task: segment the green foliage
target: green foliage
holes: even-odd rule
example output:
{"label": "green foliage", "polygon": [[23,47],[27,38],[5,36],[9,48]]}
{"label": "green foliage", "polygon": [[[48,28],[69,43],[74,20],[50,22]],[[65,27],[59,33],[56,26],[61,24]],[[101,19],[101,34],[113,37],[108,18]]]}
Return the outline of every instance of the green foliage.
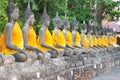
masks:
{"label": "green foliage", "polygon": [[[40,17],[43,11],[44,7],[45,6],[46,6],[48,14],[50,15],[51,23],[49,28],[50,28],[51,31],[53,28],[53,22],[52,22],[54,17],[55,17],[56,12],[58,11],[61,18],[64,19],[65,12],[67,15],[67,17],[71,23],[72,20],[74,15],[75,15],[79,23],[79,29],[81,28],[83,20],[88,21],[91,19],[90,14],[91,10],[89,9],[91,8],[90,5],[90,1],[91,1],[92,4],[96,3],[95,2],[95,0],[20,0],[14,0],[17,6],[19,7],[20,11],[20,17],[19,22],[22,28],[24,24],[23,15],[24,17],[24,12],[27,6],[27,2],[29,1],[31,5],[31,7],[34,13],[35,13],[35,17],[36,21],[34,25],[34,28],[37,34],[38,32],[41,27]],[[9,0],[0,0],[0,34],[4,31],[4,27],[7,22],[7,19],[6,10],[5,10],[8,4]],[[98,4],[103,3],[105,12],[109,13],[111,17],[115,15],[120,16],[120,11],[115,12],[114,10],[113,12],[113,7],[119,4],[120,3],[116,3],[114,2],[113,4],[112,0],[96,0]],[[100,8],[101,10],[101,6],[98,5],[98,12],[99,10]]]}
{"label": "green foliage", "polygon": [[0,1],[0,34],[3,32],[4,28],[5,25],[7,21],[6,10],[6,5],[9,3],[7,1],[1,0]]}

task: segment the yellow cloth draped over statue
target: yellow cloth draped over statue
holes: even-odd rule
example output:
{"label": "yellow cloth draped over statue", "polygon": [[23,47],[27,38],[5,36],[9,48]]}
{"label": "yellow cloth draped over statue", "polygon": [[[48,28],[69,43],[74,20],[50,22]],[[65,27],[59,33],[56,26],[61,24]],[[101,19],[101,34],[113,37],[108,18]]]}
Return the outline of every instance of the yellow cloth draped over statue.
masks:
{"label": "yellow cloth draped over statue", "polygon": [[57,50],[63,50],[65,49],[58,48],[55,46],[57,42],[59,45],[66,47],[64,46],[66,46],[64,36],[61,30],[58,31],[58,37],[54,30],[53,29],[52,33],[53,45]]}
{"label": "yellow cloth draped over statue", "polygon": [[[36,34],[32,26],[30,26],[30,28],[28,32],[28,45],[33,47],[37,48],[37,45]],[[32,50],[27,50],[30,51]]]}
{"label": "yellow cloth draped over statue", "polygon": [[80,41],[81,41],[79,32],[77,31],[76,30],[75,42],[78,46],[81,46]]}
{"label": "yellow cloth draped over statue", "polygon": [[[49,28],[46,28],[46,32],[44,36],[44,43],[52,47],[53,47],[53,43],[51,34],[49,30],[47,29]],[[43,47],[40,42],[41,38],[39,37],[38,36],[37,43],[38,48],[44,52],[48,51],[49,49],[50,48]]]}
{"label": "yellow cloth draped over statue", "polygon": [[104,47],[105,47],[105,37],[106,36],[102,35],[101,40],[101,46]]}
{"label": "yellow cloth draped over statue", "polygon": [[101,39],[99,35],[97,41],[99,46],[101,46]]}
{"label": "yellow cloth draped over statue", "polygon": [[[19,22],[15,22],[12,32],[12,40],[11,40],[13,45],[17,46],[18,48],[23,49],[23,38],[22,31],[19,24],[17,23]],[[2,42],[3,40],[2,44],[3,42],[2,49],[2,53],[5,54],[13,54],[17,52],[17,51],[10,49],[6,47],[6,31],[5,31],[3,36],[2,37]]]}
{"label": "yellow cloth draped over statue", "polygon": [[112,45],[112,36],[109,36],[109,44]]}
{"label": "yellow cloth draped over statue", "polygon": [[90,34],[89,46],[92,47],[93,47],[93,36]]}
{"label": "yellow cloth draped over statue", "polygon": [[111,36],[111,41],[113,45],[115,41],[114,40],[114,36]]}
{"label": "yellow cloth draped over statue", "polygon": [[93,43],[95,47],[99,44],[97,42],[97,38],[94,34],[94,39]]}
{"label": "yellow cloth draped over statue", "polygon": [[71,47],[72,45],[72,35],[70,31],[68,30],[67,29],[66,40],[66,44],[70,45]]}
{"label": "yellow cloth draped over statue", "polygon": [[0,38],[0,51],[2,51],[2,47],[4,39],[4,34],[2,34]]}
{"label": "yellow cloth draped over statue", "polygon": [[83,48],[86,48],[87,50],[88,46],[88,40],[87,35],[84,35],[83,42],[84,46],[83,44]]}
{"label": "yellow cloth draped over statue", "polygon": [[108,38],[106,35],[105,40],[105,46],[108,46],[109,45]]}

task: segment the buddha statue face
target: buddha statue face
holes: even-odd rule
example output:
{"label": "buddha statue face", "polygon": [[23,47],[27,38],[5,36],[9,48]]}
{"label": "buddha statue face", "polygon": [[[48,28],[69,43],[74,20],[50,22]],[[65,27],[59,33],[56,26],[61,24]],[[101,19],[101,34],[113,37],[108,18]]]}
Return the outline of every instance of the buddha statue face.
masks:
{"label": "buddha statue face", "polygon": [[74,17],[74,18],[72,22],[72,26],[73,26],[75,30],[78,30],[78,23],[75,16]]}
{"label": "buddha statue face", "polygon": [[30,3],[28,3],[28,5],[24,14],[24,18],[25,22],[26,22],[30,25],[33,25],[35,21],[35,19],[34,14],[30,8]]}
{"label": "buddha statue face", "polygon": [[62,21],[58,15],[58,13],[57,11],[55,18],[54,17],[53,22],[54,26],[59,28],[60,30],[62,26]]}
{"label": "buddha statue face", "polygon": [[70,29],[70,24],[67,18],[66,19],[66,15],[65,14],[65,19],[63,20],[63,24],[66,29]]}
{"label": "buddha statue face", "polygon": [[92,25],[90,29],[89,28],[89,33],[92,34],[93,32]]}
{"label": "buddha statue face", "polygon": [[84,24],[81,30],[82,33],[87,33],[87,28],[85,24]]}
{"label": "buddha statue face", "polygon": [[14,10],[11,14],[10,12],[10,17],[15,21],[17,21],[19,17],[19,9],[17,8],[15,9]]}
{"label": "buddha statue face", "polygon": [[45,26],[49,26],[50,22],[50,20],[46,18],[45,20],[42,20],[42,22]]}
{"label": "buddha statue face", "polygon": [[35,20],[34,15],[31,15],[29,18],[29,24],[32,25],[34,24]]}
{"label": "buddha statue face", "polygon": [[78,30],[78,24],[75,24],[74,27],[75,30]]}
{"label": "buddha statue face", "polygon": [[17,6],[16,7],[13,1],[14,0],[10,0],[10,2],[8,6],[7,7],[7,13],[9,21],[12,20],[17,21],[19,17],[19,10]]}
{"label": "buddha statue face", "polygon": [[68,21],[68,24],[66,26],[67,29],[70,29],[70,23]]}
{"label": "buddha statue face", "polygon": [[58,27],[59,28],[63,27],[62,26],[62,20],[59,20],[54,22],[54,26]]}
{"label": "buddha statue face", "polygon": [[41,21],[43,25],[48,27],[50,23],[50,19],[48,14],[47,13],[46,8],[45,6],[44,11],[41,17]]}

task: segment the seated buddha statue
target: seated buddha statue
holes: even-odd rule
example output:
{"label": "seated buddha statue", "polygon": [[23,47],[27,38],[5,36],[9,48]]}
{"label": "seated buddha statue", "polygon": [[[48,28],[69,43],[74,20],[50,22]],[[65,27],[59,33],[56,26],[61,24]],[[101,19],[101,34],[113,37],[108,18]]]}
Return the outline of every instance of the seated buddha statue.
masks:
{"label": "seated buddha statue", "polygon": [[28,6],[26,10],[24,15],[24,19],[25,23],[23,29],[22,28],[23,33],[24,47],[28,53],[28,60],[32,61],[38,59],[43,59],[44,55],[42,51],[41,50],[37,48],[37,43],[36,34],[33,28],[34,21],[35,21],[34,17],[34,13],[31,11],[30,7],[30,3],[28,3]]}
{"label": "seated buddha statue", "polygon": [[73,29],[72,32],[72,43],[73,47],[75,47],[77,49],[78,53],[82,53],[83,50],[81,46],[81,42],[80,44],[81,40],[80,33],[78,31],[78,23],[76,17],[74,15],[74,18],[72,22]]}
{"label": "seated buddha statue", "polygon": [[77,32],[78,28],[78,23],[76,17],[74,15],[74,18],[72,22],[73,29],[72,32],[72,42],[74,47],[81,48],[80,39],[80,35],[78,31]]}
{"label": "seated buddha statue", "polygon": [[93,48],[93,34],[92,36],[93,32],[93,26],[91,21],[89,21],[88,28],[87,27],[87,32],[88,44],[89,48]]}
{"label": "seated buddha statue", "polygon": [[66,47],[69,49],[70,53],[69,54],[65,53],[65,55],[70,56],[68,55],[78,54],[77,51],[78,50],[74,50],[77,48],[73,47],[72,42],[72,34],[69,29],[70,29],[70,23],[67,18],[66,13],[65,15],[65,19],[64,17],[63,24],[64,28],[62,32],[63,32],[65,41],[66,43]]}
{"label": "seated buddha statue", "polygon": [[3,56],[4,60],[4,64],[9,64],[15,62],[13,61],[21,62],[25,62],[27,59],[27,54],[25,50],[23,50],[24,46],[23,45],[23,38],[22,31],[18,22],[17,23],[19,16],[19,11],[18,7],[14,4],[13,0],[10,0],[10,2],[7,8],[8,23],[6,24],[3,36],[2,37],[2,45],[1,49]]}
{"label": "seated buddha statue", "polygon": [[103,31],[104,31],[103,29],[101,36],[101,47],[105,47],[106,43],[105,42],[105,35]]}
{"label": "seated buddha statue", "polygon": [[112,34],[114,34],[112,36],[113,46],[115,47],[119,47],[119,45],[117,43],[117,35],[115,29]]}
{"label": "seated buddha statue", "polygon": [[66,45],[63,33],[62,32],[62,21],[58,15],[58,13],[57,11],[55,18],[53,19],[54,29],[52,32],[53,44],[54,48],[58,50],[63,56],[65,54],[63,53],[68,54],[69,50],[66,46]]}
{"label": "seated buddha statue", "polygon": [[102,45],[101,47],[102,42],[101,37],[101,29],[96,30],[98,31],[98,38],[97,39],[98,45],[101,49]]}
{"label": "seated buddha statue", "polygon": [[87,27],[85,23],[85,21],[84,21],[81,31],[81,44],[82,48],[87,49],[89,47],[88,44],[88,39],[86,34],[87,32]]}
{"label": "seated buddha statue", "polygon": [[97,49],[98,48],[98,44],[97,39],[98,35],[97,31],[96,26],[93,26],[93,46]]}
{"label": "seated buddha statue", "polygon": [[54,48],[53,43],[53,41],[52,36],[48,28],[50,23],[50,18],[47,13],[46,8],[45,6],[44,11],[41,17],[42,26],[39,32],[39,36],[37,42],[38,48],[44,52],[45,56],[45,58],[51,58],[49,57],[56,58],[58,57],[61,56],[61,52],[60,54],[58,50]]}
{"label": "seated buddha statue", "polygon": [[108,35],[109,47],[113,48],[114,47],[114,43],[113,30],[112,29],[108,29],[108,31],[107,35]]}

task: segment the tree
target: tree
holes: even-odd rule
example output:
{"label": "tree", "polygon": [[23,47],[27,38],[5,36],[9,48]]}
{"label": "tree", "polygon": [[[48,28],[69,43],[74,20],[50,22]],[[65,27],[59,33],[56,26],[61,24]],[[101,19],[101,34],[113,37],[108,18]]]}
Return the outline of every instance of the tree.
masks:
{"label": "tree", "polygon": [[[87,21],[89,21],[91,19],[95,20],[95,17],[91,17],[91,12],[95,12],[97,13],[96,16],[96,20],[100,25],[101,23],[101,19],[102,21],[103,17],[101,17],[104,12],[109,13],[110,17],[111,15],[111,20],[113,20],[113,16],[120,16],[119,13],[120,13],[119,9],[118,11],[114,11],[113,9],[115,5],[116,6],[120,4],[118,1],[117,3],[112,1],[113,0],[14,0],[17,6],[19,7],[20,11],[20,17],[19,22],[21,26],[22,27],[24,23],[23,17],[24,13],[25,10],[27,6],[27,2],[29,1],[31,5],[31,7],[34,13],[35,13],[35,17],[36,21],[34,25],[34,28],[37,34],[41,26],[41,24],[40,17],[43,12],[44,6],[46,6],[49,16],[50,14],[51,23],[49,28],[50,28],[51,31],[53,29],[53,25],[52,23],[54,16],[55,18],[56,11],[58,11],[61,18],[63,19],[66,12],[68,20],[71,22],[74,16],[75,15],[79,23],[79,29],[80,31],[80,27],[81,27],[84,20]],[[3,32],[4,31],[4,27],[7,22],[7,19],[6,10],[5,10],[7,6],[5,5],[8,5],[8,1],[10,0],[3,1],[5,0],[0,0],[0,6],[1,4],[0,9],[0,32]],[[97,6],[96,11],[92,11],[91,8],[92,10],[92,5],[96,4],[97,2]]]}

